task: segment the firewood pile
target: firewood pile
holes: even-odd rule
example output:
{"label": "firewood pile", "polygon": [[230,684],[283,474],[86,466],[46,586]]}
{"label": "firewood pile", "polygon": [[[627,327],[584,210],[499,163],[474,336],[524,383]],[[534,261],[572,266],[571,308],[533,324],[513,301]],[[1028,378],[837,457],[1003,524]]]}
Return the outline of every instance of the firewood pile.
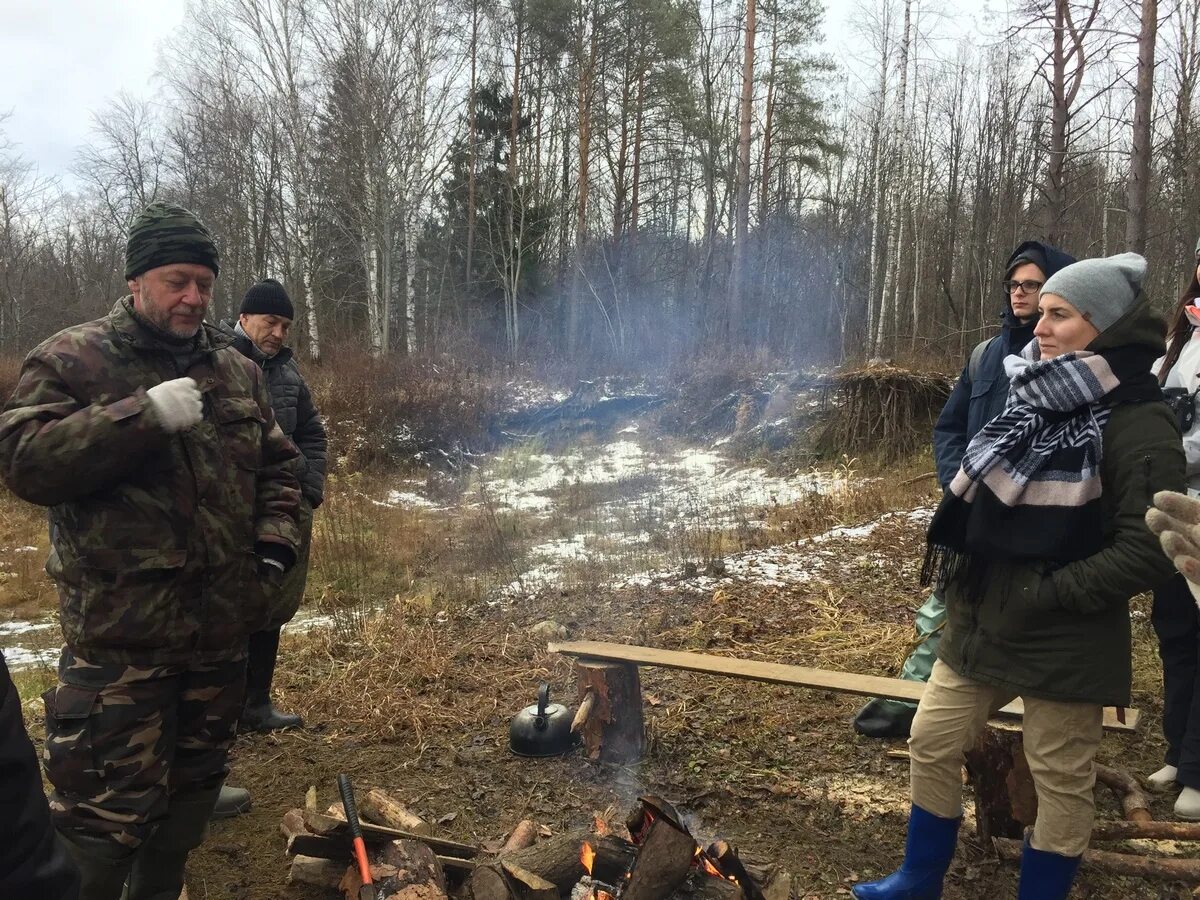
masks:
{"label": "firewood pile", "polygon": [[827,391],[833,394],[826,425],[817,443],[828,452],[856,455],[870,451],[882,453],[885,461],[901,459],[927,444],[932,426],[950,393],[951,381],[942,375],[921,373],[889,365],[872,364],[862,368],[836,374],[827,381]]}
{"label": "firewood pile", "polygon": [[[377,900],[671,900],[788,900],[792,893],[792,876],[744,858],[726,841],[700,842],[669,803],[657,797],[642,797],[621,824],[601,815],[596,815],[591,829],[555,834],[531,821],[523,821],[502,839],[479,846],[434,837],[431,827],[385,791],[370,790],[357,801]],[[288,882],[328,888],[330,897],[358,898],[363,881],[352,859],[350,830],[340,804],[318,812],[315,789],[310,791],[304,808],[289,811],[280,823],[292,861]]]}

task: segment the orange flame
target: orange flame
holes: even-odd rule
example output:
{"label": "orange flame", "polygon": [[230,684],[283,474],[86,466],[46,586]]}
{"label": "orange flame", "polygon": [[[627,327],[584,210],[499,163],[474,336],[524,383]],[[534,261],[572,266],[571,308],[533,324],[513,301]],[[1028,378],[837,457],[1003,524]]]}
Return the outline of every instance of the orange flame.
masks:
{"label": "orange flame", "polygon": [[580,860],[587,873],[591,875],[593,871],[593,867],[596,855],[594,848],[586,841],[582,843],[580,855]]}

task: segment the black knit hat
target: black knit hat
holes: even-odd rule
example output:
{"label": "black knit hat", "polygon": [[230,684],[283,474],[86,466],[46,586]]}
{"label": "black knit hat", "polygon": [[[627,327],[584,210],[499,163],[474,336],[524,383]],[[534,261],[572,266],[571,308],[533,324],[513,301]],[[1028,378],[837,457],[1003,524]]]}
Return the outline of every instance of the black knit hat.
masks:
{"label": "black knit hat", "polygon": [[248,288],[241,305],[240,314],[260,314],[280,316],[290,320],[294,318],[294,306],[281,282],[271,278],[266,278]]}
{"label": "black knit hat", "polygon": [[134,218],[128,233],[125,266],[125,279],[132,279],[151,269],[176,263],[200,264],[209,267],[215,275],[219,275],[219,254],[211,234],[195,214],[182,207],[160,201],[151,203]]}

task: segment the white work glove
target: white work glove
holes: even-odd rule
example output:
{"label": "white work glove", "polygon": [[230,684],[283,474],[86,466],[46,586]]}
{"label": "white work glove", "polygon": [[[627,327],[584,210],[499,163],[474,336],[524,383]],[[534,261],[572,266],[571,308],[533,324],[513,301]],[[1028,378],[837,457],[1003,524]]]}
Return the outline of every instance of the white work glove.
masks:
{"label": "white work glove", "polygon": [[202,399],[195,380],[189,377],[182,377],[155,385],[146,391],[147,397],[154,412],[168,433],[174,433],[190,427],[201,420],[203,410]]}
{"label": "white work glove", "polygon": [[1200,498],[1194,498],[1175,492],[1163,491],[1155,494],[1153,500],[1155,506],[1146,512],[1146,522],[1152,532],[1158,535],[1164,551],[1180,573],[1184,575],[1189,590],[1200,606]]}

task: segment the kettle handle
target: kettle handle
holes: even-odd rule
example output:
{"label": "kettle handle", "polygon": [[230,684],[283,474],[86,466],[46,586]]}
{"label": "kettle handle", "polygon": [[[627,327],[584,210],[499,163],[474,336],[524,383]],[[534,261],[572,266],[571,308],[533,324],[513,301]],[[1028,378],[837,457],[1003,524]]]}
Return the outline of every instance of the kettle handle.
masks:
{"label": "kettle handle", "polygon": [[546,721],[546,714],[549,703],[549,683],[544,681],[539,684],[538,695],[538,704],[536,720],[537,727],[544,728]]}

